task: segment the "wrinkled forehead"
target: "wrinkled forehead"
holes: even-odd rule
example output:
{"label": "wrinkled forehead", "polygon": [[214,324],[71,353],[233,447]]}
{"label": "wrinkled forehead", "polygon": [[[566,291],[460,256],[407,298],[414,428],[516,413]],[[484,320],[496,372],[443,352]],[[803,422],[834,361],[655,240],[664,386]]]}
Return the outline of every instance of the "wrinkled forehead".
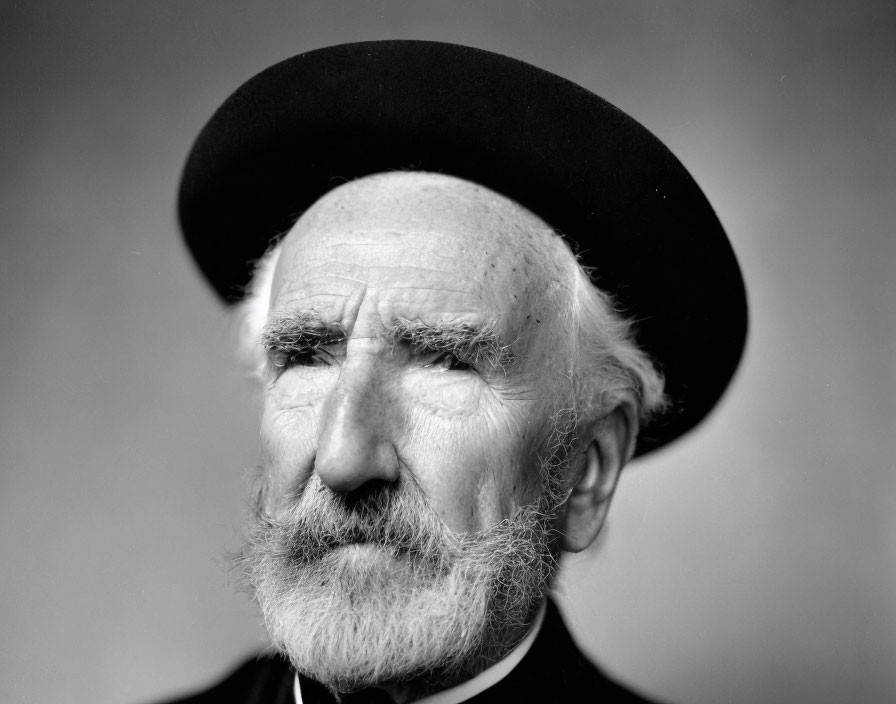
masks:
{"label": "wrinkled forehead", "polygon": [[400,308],[403,302],[408,310],[394,312],[414,318],[414,308],[458,316],[485,314],[517,335],[531,316],[547,316],[565,287],[572,287],[571,270],[576,264],[567,247],[545,222],[516,203],[482,186],[450,176],[417,172],[400,172],[373,176],[348,183],[324,196],[299,219],[284,241],[273,282],[272,307],[338,307],[340,298],[351,297],[358,287],[374,290]]}

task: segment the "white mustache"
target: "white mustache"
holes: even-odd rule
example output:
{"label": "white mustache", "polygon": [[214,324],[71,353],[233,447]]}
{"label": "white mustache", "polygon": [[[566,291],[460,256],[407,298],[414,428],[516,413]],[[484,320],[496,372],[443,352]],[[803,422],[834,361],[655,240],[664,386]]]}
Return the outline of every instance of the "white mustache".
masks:
{"label": "white mustache", "polygon": [[257,530],[276,536],[283,556],[298,565],[311,565],[336,549],[354,544],[369,544],[393,553],[447,569],[462,540],[451,531],[429,505],[419,488],[413,481],[401,478],[395,484],[379,486],[362,499],[351,503],[328,488],[314,475],[304,487],[298,501],[286,510],[282,518],[271,515],[258,501],[255,506]]}

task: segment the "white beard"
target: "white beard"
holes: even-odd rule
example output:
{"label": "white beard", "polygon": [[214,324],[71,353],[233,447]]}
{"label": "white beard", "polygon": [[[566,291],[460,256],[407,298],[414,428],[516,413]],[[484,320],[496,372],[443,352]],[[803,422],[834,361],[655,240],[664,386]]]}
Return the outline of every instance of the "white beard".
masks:
{"label": "white beard", "polygon": [[349,692],[372,686],[409,684],[421,691],[443,688],[474,675],[507,653],[524,635],[549,586],[557,566],[556,536],[552,528],[557,499],[546,489],[541,501],[518,509],[514,516],[485,531],[459,536],[450,531],[428,505],[412,479],[402,476],[396,484],[380,488],[369,500],[351,508],[312,475],[297,502],[273,519],[258,502],[242,557],[247,580],[253,588],[274,645],[290,659],[296,670],[336,692]]}

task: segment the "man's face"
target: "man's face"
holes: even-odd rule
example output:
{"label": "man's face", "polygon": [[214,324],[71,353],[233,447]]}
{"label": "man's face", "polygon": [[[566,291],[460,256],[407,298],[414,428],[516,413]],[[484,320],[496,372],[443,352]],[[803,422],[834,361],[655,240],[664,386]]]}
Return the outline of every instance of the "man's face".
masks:
{"label": "man's face", "polygon": [[[399,173],[358,180],[328,194],[300,219],[284,241],[274,276],[264,344],[269,358],[262,426],[264,461],[257,525],[247,553],[252,580],[273,634],[298,666],[335,687],[352,688],[402,679],[399,664],[376,662],[390,658],[410,663],[407,678],[423,670],[473,668],[448,650],[478,650],[487,660],[503,654],[494,639],[520,637],[551,576],[556,550],[547,513],[556,508],[556,496],[545,497],[547,469],[562,460],[568,435],[561,411],[570,406],[571,327],[568,309],[571,255],[541,220],[491,191],[451,177],[416,173]],[[341,658],[356,677],[320,671]],[[535,569],[525,575],[530,556],[517,549],[520,537],[534,549]],[[526,594],[498,594],[510,574]],[[345,643],[319,657],[323,643]],[[401,653],[385,654],[391,644],[399,644]]]}

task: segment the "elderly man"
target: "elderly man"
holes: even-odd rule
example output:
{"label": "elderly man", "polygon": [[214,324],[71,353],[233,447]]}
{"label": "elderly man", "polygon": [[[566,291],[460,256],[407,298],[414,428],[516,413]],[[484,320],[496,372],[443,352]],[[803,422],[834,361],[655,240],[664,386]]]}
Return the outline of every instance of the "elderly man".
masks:
{"label": "elderly man", "polygon": [[678,161],[645,129],[600,98],[552,74],[495,54],[447,44],[394,41],[335,46],[294,57],[249,80],[219,109],[194,145],[180,190],[180,217],[187,241],[206,278],[226,301],[239,303],[247,347],[262,383],[262,458],[241,566],[260,606],[277,654],[254,659],[192,702],[394,701],[439,703],[525,701],[645,701],[605,677],[575,646],[548,595],[562,551],[580,552],[594,540],[603,523],[621,471],[633,456],[658,448],[694,426],[714,405],[737,365],[745,334],[744,292],[735,259],[712,210]]}

